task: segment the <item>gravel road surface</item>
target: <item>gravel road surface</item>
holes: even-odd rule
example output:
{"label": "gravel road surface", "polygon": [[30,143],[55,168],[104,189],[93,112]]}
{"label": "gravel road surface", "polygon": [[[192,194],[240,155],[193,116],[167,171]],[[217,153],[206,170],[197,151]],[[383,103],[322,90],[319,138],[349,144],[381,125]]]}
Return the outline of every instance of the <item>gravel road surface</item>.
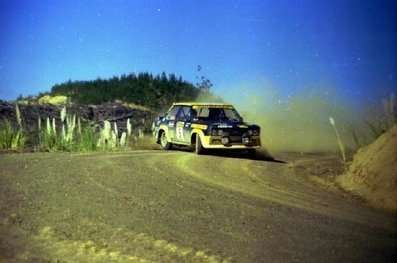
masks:
{"label": "gravel road surface", "polygon": [[327,154],[300,155],[291,153],[278,155],[276,160],[254,160],[238,156],[215,154],[199,156],[187,151],[168,151],[143,150],[139,151],[77,154],[73,153],[40,153],[0,154],[0,262],[251,262],[390,262],[397,257],[397,221],[395,216],[378,211],[334,189],[321,187],[310,180],[308,165],[317,169],[318,174],[335,171],[335,158]]}

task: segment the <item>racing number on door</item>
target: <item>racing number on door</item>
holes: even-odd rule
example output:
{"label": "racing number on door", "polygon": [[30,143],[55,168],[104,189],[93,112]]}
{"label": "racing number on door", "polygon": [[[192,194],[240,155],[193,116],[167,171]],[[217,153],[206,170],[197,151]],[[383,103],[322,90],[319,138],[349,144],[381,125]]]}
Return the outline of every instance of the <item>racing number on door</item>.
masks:
{"label": "racing number on door", "polygon": [[177,122],[176,133],[176,135],[177,139],[182,141],[184,137],[184,122]]}
{"label": "racing number on door", "polygon": [[182,140],[183,138],[183,127],[177,127],[176,131],[176,135],[178,140]]}

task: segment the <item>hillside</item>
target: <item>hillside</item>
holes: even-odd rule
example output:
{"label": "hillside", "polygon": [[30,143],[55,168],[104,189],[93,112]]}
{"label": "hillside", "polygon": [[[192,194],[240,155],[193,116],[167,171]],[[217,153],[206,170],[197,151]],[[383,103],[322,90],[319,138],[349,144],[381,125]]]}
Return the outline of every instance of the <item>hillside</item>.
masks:
{"label": "hillside", "polygon": [[340,176],[339,181],[342,187],[359,195],[365,199],[370,205],[387,210],[392,212],[397,213],[397,127],[397,123],[395,125],[371,144],[359,150],[355,156],[351,165],[346,173]]}
{"label": "hillside", "polygon": [[149,73],[141,73],[137,75],[133,73],[119,77],[115,76],[109,79],[99,79],[88,81],[70,81],[60,84],[53,85],[50,95],[61,95],[68,96],[73,103],[80,104],[92,104],[96,105],[107,102],[118,100],[145,106],[151,109],[163,109],[175,101],[186,100],[192,100],[196,99],[200,92],[208,93],[211,84],[208,80],[204,78],[203,83],[196,86],[171,73],[168,77],[165,73],[155,76]]}

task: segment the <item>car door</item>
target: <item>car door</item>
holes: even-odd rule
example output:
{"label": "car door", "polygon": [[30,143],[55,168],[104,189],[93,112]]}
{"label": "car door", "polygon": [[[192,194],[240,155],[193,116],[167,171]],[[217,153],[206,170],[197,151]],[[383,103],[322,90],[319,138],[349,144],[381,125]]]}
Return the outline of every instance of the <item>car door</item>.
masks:
{"label": "car door", "polygon": [[168,133],[169,137],[171,140],[171,142],[174,142],[176,139],[176,126],[178,113],[180,110],[181,106],[175,106],[168,112],[165,119],[166,119],[166,124],[168,128]]}
{"label": "car door", "polygon": [[189,106],[181,106],[176,117],[175,132],[175,140],[179,142],[185,144],[189,144],[190,142],[191,128],[191,122],[190,117],[191,107]]}

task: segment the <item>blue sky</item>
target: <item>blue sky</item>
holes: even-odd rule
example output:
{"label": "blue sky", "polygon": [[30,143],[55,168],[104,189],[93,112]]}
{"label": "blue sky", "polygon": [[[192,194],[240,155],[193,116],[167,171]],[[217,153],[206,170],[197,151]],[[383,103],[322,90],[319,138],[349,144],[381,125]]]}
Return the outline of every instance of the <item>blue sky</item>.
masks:
{"label": "blue sky", "polygon": [[338,96],[348,98],[355,102],[364,104],[396,91],[397,77],[397,2],[381,0],[365,1],[342,0],[330,1],[281,0],[257,1],[218,0],[208,1],[128,1],[116,0],[112,1],[36,0],[0,0],[0,99],[11,100],[20,94],[24,96],[49,91],[54,84],[72,80],[89,80],[131,73],[148,72],[155,74],[173,73],[192,83],[196,83],[197,65],[202,65],[203,73],[214,83],[213,92],[224,95],[227,100],[230,87],[248,87],[259,90],[267,82],[283,96],[293,95],[306,88],[318,89],[332,87]]}

